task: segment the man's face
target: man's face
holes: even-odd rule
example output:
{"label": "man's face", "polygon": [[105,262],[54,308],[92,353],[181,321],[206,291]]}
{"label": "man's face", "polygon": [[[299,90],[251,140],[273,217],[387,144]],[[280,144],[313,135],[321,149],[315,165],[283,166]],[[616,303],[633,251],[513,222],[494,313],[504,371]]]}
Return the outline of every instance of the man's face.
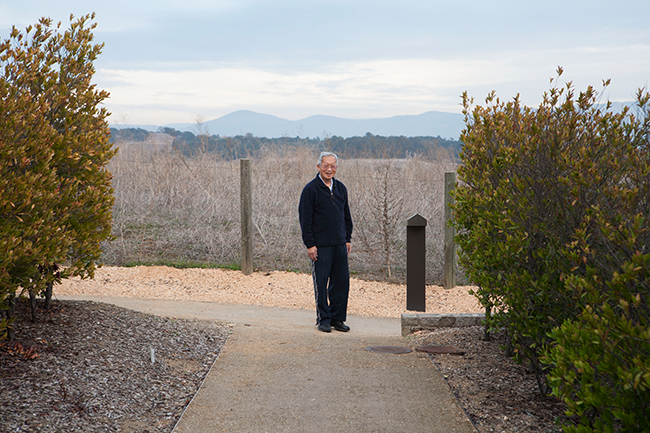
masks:
{"label": "man's face", "polygon": [[329,181],[335,176],[337,167],[336,162],[336,158],[333,156],[326,156],[322,158],[321,163],[317,165],[317,167],[320,173],[321,177],[324,181]]}

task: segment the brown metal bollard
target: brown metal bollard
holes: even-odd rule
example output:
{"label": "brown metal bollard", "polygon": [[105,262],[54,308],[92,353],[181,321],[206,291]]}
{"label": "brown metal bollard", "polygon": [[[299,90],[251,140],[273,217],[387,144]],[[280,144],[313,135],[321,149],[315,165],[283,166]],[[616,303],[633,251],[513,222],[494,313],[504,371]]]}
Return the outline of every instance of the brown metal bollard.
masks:
{"label": "brown metal bollard", "polygon": [[426,250],[425,246],[426,242],[426,230],[427,220],[417,213],[408,219],[407,226],[407,302],[406,309],[413,311],[426,311]]}

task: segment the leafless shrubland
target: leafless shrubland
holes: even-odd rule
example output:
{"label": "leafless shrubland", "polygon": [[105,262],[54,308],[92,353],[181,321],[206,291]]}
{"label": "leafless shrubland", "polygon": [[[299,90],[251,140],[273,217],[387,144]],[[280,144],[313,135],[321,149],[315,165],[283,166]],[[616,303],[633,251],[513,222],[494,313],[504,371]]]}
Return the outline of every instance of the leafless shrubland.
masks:
{"label": "leafless shrubland", "polygon": [[[104,246],[104,259],[107,264],[196,262],[230,265],[239,263],[240,247],[240,197],[239,162],[219,159],[213,154],[205,153],[189,158],[165,147],[155,150],[140,143],[121,143],[119,153],[111,162],[116,201],[113,214],[115,239]],[[442,280],[444,171],[455,171],[456,163],[452,155],[442,148],[433,158],[412,157],[404,159],[341,159],[336,177],[347,185],[355,229],[353,236],[353,251],[350,257],[351,271],[361,276],[403,281],[406,265],[406,220],[416,212],[427,219],[427,279],[436,283]],[[317,151],[304,147],[262,149],[252,161],[253,175],[254,245],[255,266],[262,269],[309,270],[309,264],[301,238],[297,212],[300,193],[304,185],[316,175]]]}

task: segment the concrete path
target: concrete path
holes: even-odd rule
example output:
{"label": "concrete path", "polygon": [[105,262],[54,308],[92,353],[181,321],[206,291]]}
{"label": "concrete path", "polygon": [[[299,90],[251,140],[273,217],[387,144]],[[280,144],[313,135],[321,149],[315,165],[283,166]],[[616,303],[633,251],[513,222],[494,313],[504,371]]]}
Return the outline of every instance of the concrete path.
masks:
{"label": "concrete path", "polygon": [[475,429],[427,355],[414,351],[407,354],[388,354],[371,352],[365,349],[372,346],[399,346],[413,348],[409,340],[401,336],[400,319],[351,316],[346,323],[353,329],[347,333],[333,331],[329,334],[319,332],[315,325],[315,313],[311,311],[197,302],[76,296],[62,296],[58,299],[84,299],[109,303],[143,312],[162,316],[231,322],[237,325],[200,389],[173,430],[178,433],[229,432],[342,432],[477,433]]}

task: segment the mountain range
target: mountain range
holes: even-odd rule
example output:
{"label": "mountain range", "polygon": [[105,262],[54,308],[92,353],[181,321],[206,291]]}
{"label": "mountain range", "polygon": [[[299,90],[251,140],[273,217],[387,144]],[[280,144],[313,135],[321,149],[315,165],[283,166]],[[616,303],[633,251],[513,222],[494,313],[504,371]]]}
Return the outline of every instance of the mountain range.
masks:
{"label": "mountain range", "polygon": [[[458,113],[431,111],[416,115],[402,115],[385,118],[349,119],[331,116],[317,115],[294,121],[267,114],[263,114],[247,110],[240,110],[203,123],[203,127],[212,135],[231,137],[250,133],[256,137],[277,138],[285,137],[318,138],[322,139],[333,136],[346,138],[365,135],[369,133],[380,136],[395,136],[416,137],[421,136],[440,137],[446,139],[458,140],[461,132],[465,127],[463,115]],[[176,123],[162,125],[183,132],[187,131],[197,134],[197,125],[193,123]],[[115,128],[140,128],[152,132],[159,131],[161,125],[110,125]],[[635,107],[635,102],[613,102],[610,111],[619,112],[626,106]],[[606,109],[605,104],[597,104],[595,108]]]}
{"label": "mountain range", "polygon": [[[430,136],[458,140],[464,126],[463,115],[455,113],[432,111],[417,115],[404,115],[385,118],[355,119],[348,119],[330,116],[316,115],[294,121],[246,110],[242,110],[202,123],[210,135],[229,136],[243,135],[250,133],[257,137],[276,138],[282,137],[323,138],[334,136],[344,137],[363,136],[368,133],[381,136]],[[190,123],[162,125],[176,130],[197,133],[197,125]],[[160,126],[150,125],[110,125],[119,128],[140,128],[154,132],[158,130]]]}

